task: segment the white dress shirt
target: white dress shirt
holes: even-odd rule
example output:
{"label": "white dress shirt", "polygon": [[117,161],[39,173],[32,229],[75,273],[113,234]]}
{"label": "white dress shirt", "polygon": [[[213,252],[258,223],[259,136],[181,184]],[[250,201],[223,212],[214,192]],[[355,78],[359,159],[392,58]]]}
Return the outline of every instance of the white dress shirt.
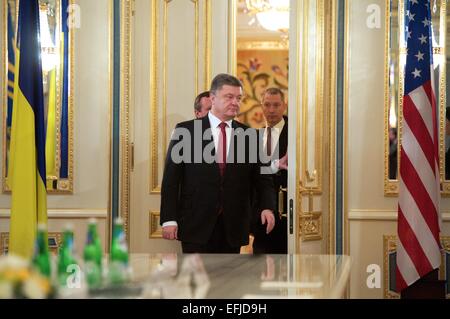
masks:
{"label": "white dress shirt", "polygon": [[[272,127],[271,132],[271,152],[270,156],[272,156],[278,144],[281,133],[283,128],[285,124],[285,121],[283,117],[280,122],[279,122],[274,126]],[[277,173],[279,171],[278,164],[279,158],[277,158],[272,160],[271,165],[271,170],[273,174]],[[264,140],[264,150],[268,149],[267,148],[267,138],[268,132],[267,128],[268,126],[266,123],[266,128],[264,131],[263,142]],[[278,154],[279,157],[282,157],[286,154]]]}
{"label": "white dress shirt", "polygon": [[[284,118],[282,118],[282,120],[272,127],[271,134],[271,145],[272,147],[270,157],[273,153],[278,143],[281,132],[285,124]],[[267,145],[267,138],[268,132],[267,128],[268,126],[266,123],[266,128],[264,131],[264,135],[263,137],[265,149],[266,149]],[[279,154],[280,157],[284,156],[284,154]]]}
{"label": "white dress shirt", "polygon": [[[216,151],[217,152],[219,141],[219,135],[221,130],[219,126],[222,121],[210,112],[209,111],[208,116],[211,128]],[[224,122],[227,124],[227,125],[225,129],[226,133],[227,147],[226,149],[228,154],[230,146],[232,129],[232,120],[229,120]]]}
{"label": "white dress shirt", "polygon": [[[217,151],[219,142],[219,135],[221,130],[219,126],[222,121],[210,112],[208,112],[208,117],[210,124],[211,129],[214,142],[216,151]],[[230,146],[232,129],[232,120],[229,120],[224,122],[227,124],[227,125],[225,129],[226,133],[227,147],[226,149],[228,154]],[[163,223],[162,227],[171,226],[177,226],[177,222],[175,221],[168,221]]]}

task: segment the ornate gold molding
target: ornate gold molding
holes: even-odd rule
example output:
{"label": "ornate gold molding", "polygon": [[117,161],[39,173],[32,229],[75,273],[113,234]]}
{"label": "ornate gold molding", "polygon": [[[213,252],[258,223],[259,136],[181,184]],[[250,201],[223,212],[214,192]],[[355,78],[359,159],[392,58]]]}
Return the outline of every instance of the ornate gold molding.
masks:
{"label": "ornate gold molding", "polygon": [[348,188],[349,184],[348,180],[349,172],[348,158],[349,150],[348,144],[349,138],[349,86],[350,46],[350,6],[349,1],[345,1],[345,32],[344,65],[344,77],[343,100],[343,107],[344,111],[343,118],[343,133],[344,137],[343,148],[343,192],[343,209],[342,216],[344,220],[343,223],[342,244],[343,250],[343,254],[349,254],[349,232],[348,209]]}
{"label": "ornate gold molding", "polygon": [[[72,30],[69,34],[70,49],[69,52],[70,69],[73,71],[69,73],[69,80],[68,105],[68,130],[69,146],[68,163],[68,181],[69,179],[68,191],[73,194],[73,185],[74,169],[73,165],[74,151],[74,146],[73,148],[74,140],[73,126],[74,116],[74,81],[74,60],[75,34],[76,30]],[[75,4],[75,0],[70,0],[70,4]],[[62,181],[61,186],[64,186],[64,181]]]}
{"label": "ornate gold molding", "polygon": [[113,88],[114,84],[113,77],[114,68],[113,64],[114,56],[114,14],[113,1],[108,1],[108,37],[109,41],[108,48],[108,57],[109,61],[108,65],[109,97],[108,104],[109,102],[108,115],[108,141],[110,141],[108,147],[108,190],[108,196],[106,230],[106,239],[105,248],[108,253],[110,250],[110,245],[112,237],[112,216],[111,212],[112,200],[112,149],[113,140],[112,137],[113,133],[113,129],[112,122],[114,102],[113,99]]}
{"label": "ornate gold molding", "polygon": [[150,60],[150,81],[151,103],[150,107],[151,117],[151,134],[150,139],[151,143],[150,148],[151,167],[150,170],[151,174],[150,181],[150,194],[156,193],[159,194],[160,188],[158,185],[158,115],[158,102],[159,98],[158,89],[158,76],[159,72],[158,63],[158,49],[157,45],[159,42],[159,37],[158,33],[159,25],[158,5],[156,1],[151,1],[151,20],[152,18],[150,34],[151,37],[150,41],[151,45]]}
{"label": "ornate gold molding", "polygon": [[323,129],[324,107],[324,75],[325,53],[324,49],[325,35],[324,3],[324,2],[329,0],[316,0],[317,9],[316,30],[316,39],[317,43],[316,48],[316,90],[315,126],[315,141],[314,145],[315,151],[315,166],[314,168],[317,172],[317,180],[314,189],[315,193],[320,194],[322,193],[323,156]]}
{"label": "ornate gold molding", "polygon": [[[302,44],[300,40],[302,32],[302,25],[299,18],[297,18],[296,25],[296,33],[295,31],[296,39],[295,67],[296,83],[297,88],[295,91],[296,118],[295,119],[297,133],[295,134],[296,138],[295,142],[296,148],[296,168],[295,172],[296,176],[295,180],[297,187],[295,197],[296,200],[295,205],[296,209],[295,216],[302,214],[302,208],[303,198],[301,190],[299,189],[302,185],[302,176],[300,172],[300,160],[301,140],[300,136],[301,128],[300,124],[301,122],[301,114],[299,109],[301,105],[301,92],[300,87],[302,76],[300,65],[300,61],[302,61],[300,55],[302,48]],[[296,17],[302,17],[304,14],[303,6],[305,2],[296,2]],[[294,224],[294,237],[295,239],[299,238],[299,217],[295,217],[295,221],[289,221]],[[294,252],[298,254],[301,253],[299,240],[294,240]]]}
{"label": "ornate gold molding", "polygon": [[[303,98],[302,103],[302,135],[303,139],[302,148],[302,162],[301,168],[303,181],[307,187],[313,189],[315,194],[322,194],[323,148],[323,143],[324,87],[324,41],[324,27],[324,0],[315,0],[316,10],[316,15],[312,23],[309,18],[309,6],[310,2],[306,1],[304,7],[303,20],[304,18],[303,30],[304,34],[303,39],[303,59],[302,94]],[[314,167],[309,167],[308,162],[308,155],[311,151],[310,134],[310,122],[309,108],[310,106],[309,95],[315,95],[314,110],[314,136],[312,137],[314,142]],[[308,50],[310,46],[309,42],[310,24],[315,22],[315,42],[314,49],[315,63],[314,67],[315,71],[314,77],[309,70],[309,62],[310,54]],[[311,185],[308,181],[307,170],[315,170],[317,175]],[[314,81],[315,85],[315,92],[309,92],[309,85],[310,81]]]}
{"label": "ornate gold molding", "polygon": [[322,212],[314,212],[310,213],[304,213],[299,216],[299,239],[303,241],[309,241],[322,240]]}
{"label": "ornate gold molding", "polygon": [[130,242],[129,224],[130,192],[130,169],[131,165],[130,158],[130,147],[129,118],[131,94],[130,82],[131,76],[131,50],[132,46],[131,37],[131,19],[133,8],[132,0],[126,0],[121,2],[121,34],[120,38],[121,48],[121,69],[120,86],[121,98],[120,117],[121,121],[120,125],[121,147],[121,175],[120,204],[121,210],[119,214],[122,218],[124,222],[124,227],[127,237],[127,242]]}
{"label": "ornate gold molding", "polygon": [[439,54],[443,55],[442,56],[442,60],[446,62],[440,64],[439,95],[440,106],[439,113],[440,120],[439,125],[440,134],[439,139],[440,167],[440,173],[442,184],[442,190],[441,194],[445,196],[450,196],[450,181],[445,180],[445,129],[446,113],[447,99],[446,94],[447,80],[446,73],[447,75],[446,48],[447,44],[446,44],[448,25],[447,18],[446,1],[441,1],[441,11],[440,15],[441,21],[441,29],[440,31],[442,35],[443,48],[438,48],[440,49]]}
{"label": "ornate gold molding", "polygon": [[289,50],[289,47],[288,42],[280,41],[266,41],[246,40],[238,40],[237,45],[237,50]]}
{"label": "ornate gold molding", "polygon": [[308,197],[308,211],[305,212],[303,208],[303,197],[302,202],[298,204],[300,208],[300,212],[298,215],[298,228],[299,226],[298,238],[304,241],[322,240],[323,236],[322,225],[322,221],[323,219],[321,211],[314,211],[314,199],[315,195],[313,187],[303,187],[300,183],[299,188],[299,192],[301,195],[306,194]]}
{"label": "ornate gold molding", "polygon": [[384,192],[386,196],[391,196],[398,192],[398,183],[389,179],[389,121],[390,99],[390,72],[389,68],[390,62],[389,47],[391,35],[390,28],[391,8],[390,4],[392,0],[385,0],[385,37],[384,76],[384,105],[385,103],[384,112],[384,139],[385,143],[384,152]]}
{"label": "ornate gold molding", "polygon": [[204,39],[205,43],[204,48],[205,63],[204,76],[204,91],[209,90],[211,79],[211,37],[212,27],[211,18],[212,20],[211,11],[211,0],[204,0]]}
{"label": "ornate gold molding", "polygon": [[[56,181],[56,189],[47,189],[47,194],[73,194],[73,173],[74,175],[73,162],[74,153],[73,146],[74,142],[73,137],[74,97],[74,73],[75,68],[74,57],[74,40],[76,28],[71,28],[68,35],[69,39],[68,62],[69,74],[68,81],[69,85],[68,90],[68,167],[68,177],[63,179],[59,175],[59,170],[61,166],[60,157],[61,133],[60,127],[61,109],[61,83],[62,81],[61,68],[57,68],[56,77],[56,100],[55,119],[56,133],[55,140],[56,144],[55,163],[57,173],[56,177],[47,175],[47,181]],[[7,88],[5,81],[1,90],[1,100],[4,104],[2,115],[2,122],[3,126],[2,133],[2,138],[3,142],[2,149],[2,193],[11,193],[7,183],[6,154],[7,154],[6,135],[6,120]],[[8,45],[7,40],[7,21],[8,1],[3,1],[2,12],[3,19],[1,37],[2,48],[0,61],[2,65],[2,73],[5,79],[7,79],[8,67],[6,62],[8,61],[7,49]],[[58,24],[59,28],[57,32],[59,32],[63,22],[61,18],[60,10],[61,0],[55,0],[55,6],[59,9],[55,11],[55,18]],[[16,4],[16,22],[18,18],[18,7],[19,1],[15,0]],[[69,5],[75,4],[75,0],[69,0]]]}
{"label": "ornate gold molding", "polygon": [[153,211],[149,211],[149,237],[150,239],[155,238],[162,238],[162,229],[160,225],[160,212]]}
{"label": "ornate gold molding", "polygon": [[326,22],[326,31],[325,38],[330,40],[329,45],[326,45],[325,62],[328,66],[325,71],[324,79],[329,79],[326,91],[325,109],[327,115],[324,123],[328,123],[328,143],[327,147],[328,155],[328,169],[329,173],[328,180],[328,231],[326,232],[327,250],[328,254],[335,254],[335,199],[335,179],[336,175],[335,168],[335,153],[336,127],[335,123],[336,119],[335,107],[336,103],[336,55],[332,52],[337,52],[336,23],[337,2],[333,0],[334,1],[326,1],[325,6],[325,16],[331,17],[330,22]]}
{"label": "ornate gold molding", "polygon": [[384,267],[383,271],[384,277],[384,298],[387,299],[398,299],[401,297],[400,296],[397,292],[389,290],[389,254],[395,252],[396,248],[396,236],[394,235],[383,235],[383,240],[384,262]]}
{"label": "ornate gold molding", "polygon": [[237,75],[237,42],[236,38],[237,30],[236,32],[237,14],[237,0],[229,0],[228,13],[228,72],[233,75]]}
{"label": "ornate gold molding", "polygon": [[[151,84],[150,90],[153,94],[150,107],[151,113],[151,141],[150,154],[151,164],[149,181],[150,179],[150,194],[160,194],[161,188],[159,184],[159,175],[158,168],[160,155],[158,151],[162,146],[163,158],[164,160],[168,143],[167,120],[167,91],[168,87],[167,80],[168,76],[167,72],[168,50],[168,7],[172,0],[163,0],[163,21],[162,26],[163,50],[162,57],[162,115],[161,113],[162,130],[159,125],[158,98],[158,80],[159,70],[158,65],[159,61],[158,52],[158,45],[159,41],[151,41],[151,52],[150,56],[151,72]],[[199,86],[199,24],[200,8],[198,0],[190,0],[194,5],[194,69],[194,76],[195,90],[194,95],[197,95]],[[204,51],[207,56],[205,58],[206,62],[204,75],[205,79],[209,81],[210,65],[210,6],[209,1],[204,3],[206,16],[204,16]],[[158,2],[151,2],[151,12],[152,20],[151,31],[152,39],[158,40],[159,34],[158,11],[159,9]],[[159,145],[159,134],[162,131],[162,141]]]}
{"label": "ornate gold molding", "polygon": [[195,55],[194,61],[195,83],[195,92],[194,96],[198,94],[199,90],[198,89],[198,69],[199,61],[198,63],[199,57],[199,26],[199,5],[198,0],[190,0],[194,5],[194,51],[195,51],[194,55]]}
{"label": "ornate gold molding", "polygon": [[[389,126],[390,90],[389,86],[390,72],[389,68],[390,62],[390,56],[389,45],[391,37],[391,24],[390,19],[391,13],[390,0],[385,0],[386,9],[385,16],[385,60],[384,88],[385,92],[384,121],[384,139],[385,143],[384,150],[384,192],[385,196],[398,196],[399,186],[399,179],[389,179]],[[442,183],[442,190],[441,194],[444,196],[450,196],[450,181],[445,181],[445,116],[446,94],[446,62],[440,65],[439,84],[438,82],[439,94],[437,97],[439,112],[439,133],[440,174]],[[400,169],[400,156],[402,129],[402,122],[403,114],[402,110],[404,87],[404,76],[403,72],[399,67],[399,73],[395,74],[398,87],[397,105],[398,109],[397,117],[398,129],[397,134],[398,138],[397,161],[398,173]],[[444,44],[444,47],[433,47],[433,54],[440,55],[445,59],[445,42],[447,30],[446,11],[446,0],[440,0],[440,35]],[[404,0],[398,0],[399,4],[398,6],[400,13],[394,17],[398,17],[399,26],[404,25]],[[406,55],[406,47],[402,47],[399,42],[399,55]]]}

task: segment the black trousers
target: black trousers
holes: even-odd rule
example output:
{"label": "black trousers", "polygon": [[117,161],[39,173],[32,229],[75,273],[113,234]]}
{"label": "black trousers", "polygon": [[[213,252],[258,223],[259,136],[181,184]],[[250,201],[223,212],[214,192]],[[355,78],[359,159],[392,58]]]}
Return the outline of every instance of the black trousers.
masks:
{"label": "black trousers", "polygon": [[234,247],[230,246],[228,242],[226,237],[225,228],[223,220],[223,214],[219,214],[217,221],[209,241],[205,244],[192,243],[182,242],[182,249],[183,253],[212,253],[216,254],[225,253],[240,253],[240,247]]}
{"label": "black trousers", "polygon": [[282,217],[280,218],[276,217],[275,226],[271,233],[267,234],[265,233],[266,229],[266,225],[262,225],[260,224],[256,226],[256,230],[254,234],[253,251],[254,254],[287,254],[288,248],[287,240],[288,236],[287,231],[287,217]]}

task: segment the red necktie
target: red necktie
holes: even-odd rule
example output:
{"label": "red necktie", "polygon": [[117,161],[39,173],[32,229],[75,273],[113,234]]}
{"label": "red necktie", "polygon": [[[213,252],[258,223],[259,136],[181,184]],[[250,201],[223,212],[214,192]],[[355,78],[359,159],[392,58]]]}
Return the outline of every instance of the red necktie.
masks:
{"label": "red necktie", "polygon": [[219,124],[220,130],[218,148],[217,153],[218,157],[217,157],[221,176],[224,176],[226,164],[227,148],[226,129],[224,129],[228,126],[226,122],[222,122]]}
{"label": "red necktie", "polygon": [[271,127],[267,127],[267,139],[266,148],[267,156],[269,156],[270,158],[272,151],[272,142],[271,131]]}

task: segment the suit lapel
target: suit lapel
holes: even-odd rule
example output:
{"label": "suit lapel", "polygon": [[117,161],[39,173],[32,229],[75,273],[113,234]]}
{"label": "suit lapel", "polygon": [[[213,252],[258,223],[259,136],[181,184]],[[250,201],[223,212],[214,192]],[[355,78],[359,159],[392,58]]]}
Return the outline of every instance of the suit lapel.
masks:
{"label": "suit lapel", "polygon": [[[283,117],[285,122],[281,132],[280,133],[279,138],[274,150],[278,151],[278,154],[279,158],[283,157],[287,151],[288,131],[288,121],[287,117]],[[275,154],[276,154],[276,152],[272,153]]]}
{"label": "suit lapel", "polygon": [[288,133],[288,119],[289,118],[285,117],[284,118],[285,123],[281,132],[280,135],[278,143],[279,151],[280,155],[279,153],[280,158],[284,156],[287,151]]}

